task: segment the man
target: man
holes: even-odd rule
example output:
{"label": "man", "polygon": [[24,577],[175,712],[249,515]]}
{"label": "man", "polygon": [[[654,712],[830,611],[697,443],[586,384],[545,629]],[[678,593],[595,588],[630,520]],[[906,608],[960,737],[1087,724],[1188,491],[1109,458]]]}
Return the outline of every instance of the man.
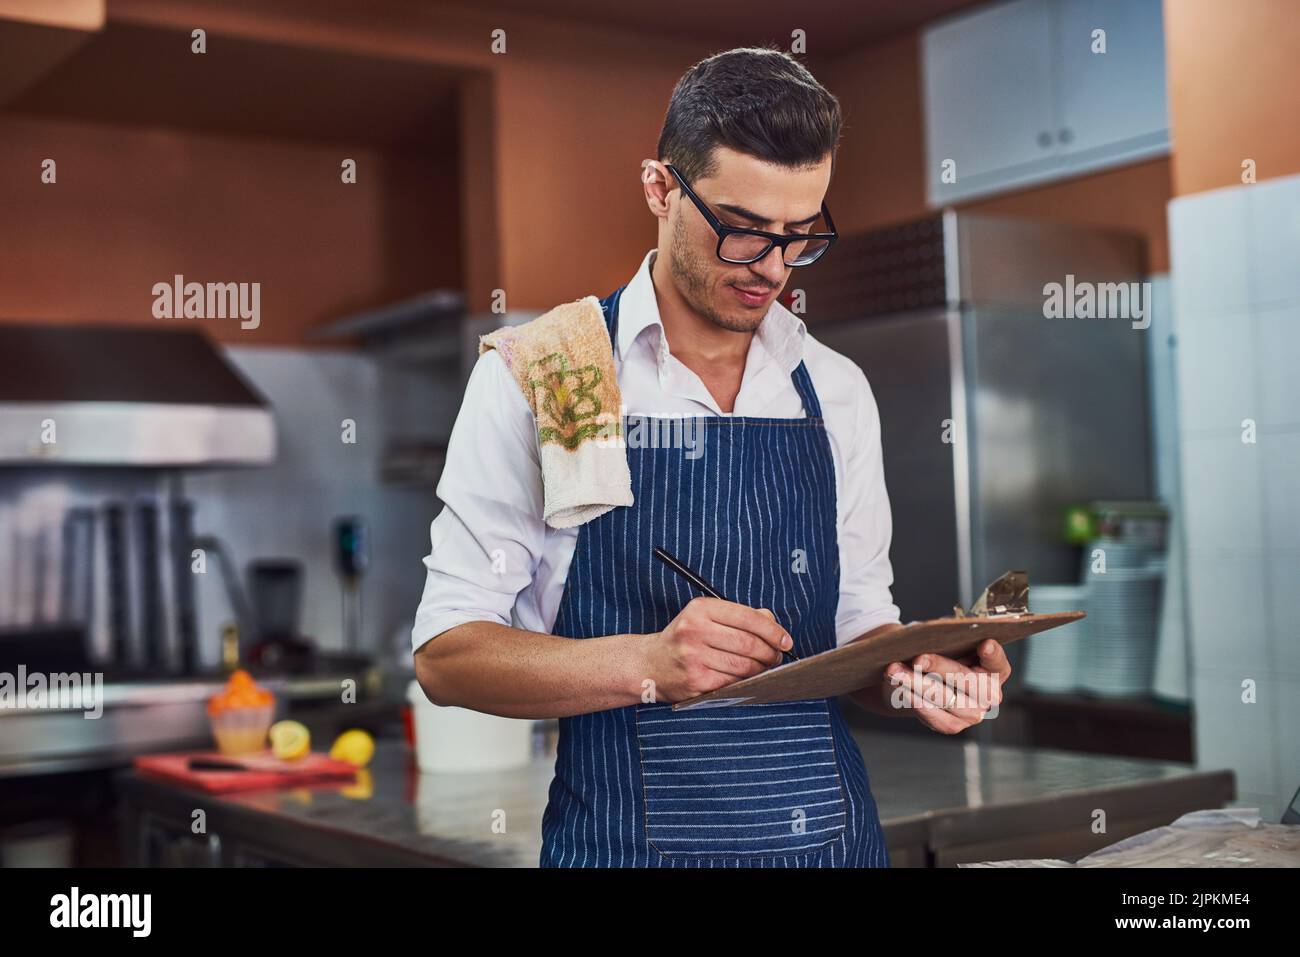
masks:
{"label": "man", "polygon": [[[861,369],[816,341],[777,299],[794,269],[813,264],[834,242],[825,201],[841,124],[838,102],[796,60],[777,51],[741,48],[706,59],[686,72],[672,95],[654,161],[643,163],[642,188],[659,237],[630,283],[600,303],[622,400],[630,415],[702,418],[702,454],[626,443],[633,501],[576,528],[555,529],[543,520],[544,480],[536,414],[497,350],[484,352],[471,376],[437,493],[446,505],[433,524],[427,583],[413,633],[418,680],[432,701],[506,716],[561,719],[559,750],[543,826],[543,866],[889,866],[864,763],[834,699],[674,712],[669,705],[778,665],[787,653],[802,658],[900,622],[890,596],[890,522],[875,401]],[[969,664],[931,655],[891,666],[885,684],[853,695],[875,713],[912,715],[938,731],[952,734],[978,722],[998,698],[976,702],[957,690],[961,677],[1010,675],[1001,646],[990,640]],[[731,600],[703,597],[649,556],[660,545],[671,552]],[[932,705],[935,672],[951,686]]]}

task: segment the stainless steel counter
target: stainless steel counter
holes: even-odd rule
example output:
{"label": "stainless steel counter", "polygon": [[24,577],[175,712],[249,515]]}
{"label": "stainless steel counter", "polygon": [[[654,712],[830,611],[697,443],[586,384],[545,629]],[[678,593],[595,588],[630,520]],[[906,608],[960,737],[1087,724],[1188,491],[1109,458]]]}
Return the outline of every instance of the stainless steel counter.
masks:
{"label": "stainless steel counter", "polygon": [[[140,863],[193,862],[533,867],[539,862],[541,818],[553,769],[553,752],[514,772],[420,775],[405,747],[395,742],[381,742],[370,770],[354,785],[212,797],[129,773],[118,780],[125,804],[128,860]],[[895,866],[951,865],[957,862],[1043,856],[1074,857],[1174,819],[1188,810],[1225,805],[1234,795],[1231,771],[1202,772],[1181,764],[967,743],[958,738],[855,731],[865,759]],[[201,807],[207,814],[209,837],[200,848],[188,831],[192,811]],[[1095,832],[1100,812],[1106,831]]]}

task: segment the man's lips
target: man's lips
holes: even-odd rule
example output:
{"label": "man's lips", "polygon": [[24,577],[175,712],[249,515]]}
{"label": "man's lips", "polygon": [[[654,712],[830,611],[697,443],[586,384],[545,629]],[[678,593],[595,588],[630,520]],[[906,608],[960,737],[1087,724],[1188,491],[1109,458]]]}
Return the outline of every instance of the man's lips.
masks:
{"label": "man's lips", "polygon": [[730,287],[742,304],[749,306],[758,306],[765,305],[770,299],[774,291],[769,287],[747,288],[732,284]]}

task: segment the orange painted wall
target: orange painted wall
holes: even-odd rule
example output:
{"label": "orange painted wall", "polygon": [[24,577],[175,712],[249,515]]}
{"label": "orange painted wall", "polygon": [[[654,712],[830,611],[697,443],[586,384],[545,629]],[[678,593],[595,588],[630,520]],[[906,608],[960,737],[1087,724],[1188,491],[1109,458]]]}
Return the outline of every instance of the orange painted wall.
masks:
{"label": "orange painted wall", "polygon": [[[345,313],[437,286],[459,286],[460,250],[456,209],[443,194],[454,195],[456,173],[451,161],[384,151],[349,149],[364,173],[355,185],[341,184],[338,147],[0,115],[0,242],[0,320],[152,322],[152,285],[180,273],[193,282],[261,282],[261,327],[244,332],[233,320],[192,320],[218,340],[254,344],[299,343],[312,326]],[[57,183],[39,181],[43,158],[57,158]]]}
{"label": "orange painted wall", "polygon": [[1300,173],[1300,5],[1292,0],[1165,0],[1164,8],[1171,121],[1174,140],[1173,185],[1176,196],[1242,183],[1242,160],[1254,159],[1258,180]]}
{"label": "orange painted wall", "polygon": [[680,74],[706,50],[682,54],[653,53],[630,37],[603,47],[583,45],[581,54],[557,55],[555,45],[528,32],[498,74],[498,200],[502,214],[502,285],[512,306],[544,308],[588,294],[604,295],[630,278],[645,252],[656,244],[656,222],[646,206],[639,181],[641,159],[652,158],[669,95]]}
{"label": "orange painted wall", "polygon": [[[479,154],[476,161],[491,164],[496,196],[480,192],[467,201],[466,217],[491,217],[495,228],[474,228],[474,247],[464,251],[472,287],[466,290],[472,305],[484,306],[493,288],[504,289],[509,308],[542,309],[589,293],[602,294],[627,279],[655,240],[655,225],[642,200],[638,181],[640,160],[652,154],[671,88],[685,67],[714,51],[708,44],[645,39],[633,33],[548,20],[523,14],[489,14],[436,4],[352,6],[287,0],[271,9],[250,0],[112,0],[110,15],[187,30],[200,14],[211,31],[378,55],[404,57],[486,71],[490,81],[470,99],[484,112],[462,118],[462,127],[482,143],[490,142],[490,159]],[[506,53],[491,53],[491,32],[498,27],[506,28]]]}
{"label": "orange painted wall", "polygon": [[835,174],[827,199],[840,231],[853,232],[914,218],[928,211],[925,202],[923,117],[917,36],[911,32],[849,56],[809,64],[818,78],[839,99],[844,115],[844,125]]}

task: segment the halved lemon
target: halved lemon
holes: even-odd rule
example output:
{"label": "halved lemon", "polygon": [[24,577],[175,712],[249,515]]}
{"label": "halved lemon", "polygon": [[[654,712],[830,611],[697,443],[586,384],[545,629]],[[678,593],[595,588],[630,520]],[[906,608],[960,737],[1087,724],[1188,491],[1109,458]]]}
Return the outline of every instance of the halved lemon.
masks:
{"label": "halved lemon", "polygon": [[304,725],[296,721],[282,720],[272,725],[269,732],[272,751],[275,757],[285,760],[295,760],[306,756],[310,750],[310,733]]}

